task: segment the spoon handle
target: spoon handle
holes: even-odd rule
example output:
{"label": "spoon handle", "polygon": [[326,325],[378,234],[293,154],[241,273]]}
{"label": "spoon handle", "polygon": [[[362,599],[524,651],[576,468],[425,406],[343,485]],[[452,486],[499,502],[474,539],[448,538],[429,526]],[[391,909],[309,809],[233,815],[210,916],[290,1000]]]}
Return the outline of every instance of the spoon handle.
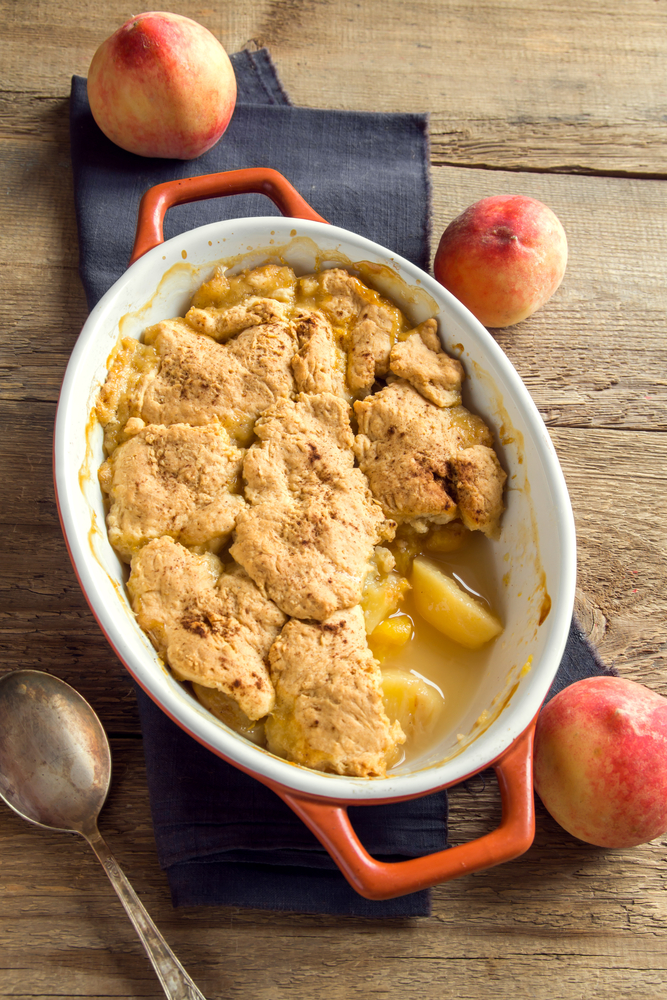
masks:
{"label": "spoon handle", "polygon": [[206,1000],[178,960],[152,920],[116,861],[101,835],[96,831],[90,836],[84,834],[104,868],[140,939],[160,981],[166,995],[171,1000]]}

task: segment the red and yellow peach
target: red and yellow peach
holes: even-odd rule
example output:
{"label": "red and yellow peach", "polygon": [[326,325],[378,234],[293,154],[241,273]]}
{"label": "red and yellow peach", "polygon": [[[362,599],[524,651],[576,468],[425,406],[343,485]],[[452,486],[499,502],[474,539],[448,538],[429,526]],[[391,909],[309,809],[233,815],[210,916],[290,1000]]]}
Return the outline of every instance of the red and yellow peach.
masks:
{"label": "red and yellow peach", "polygon": [[616,677],[594,677],[578,681],[557,694],[542,710],[536,727],[534,765],[534,786],[546,809],[564,829],[579,839],[598,846],[612,848],[632,847],[652,840],[667,831],[667,698],[633,681]]}
{"label": "red and yellow peach", "polygon": [[541,202],[525,196],[507,195],[484,198],[471,206],[449,224],[441,238],[434,262],[434,273],[437,280],[457,298],[487,327],[507,327],[529,317],[551,297],[561,283],[567,263],[567,240],[563,227],[553,211]]}
{"label": "red and yellow peach", "polygon": [[88,77],[88,93],[92,114],[104,134],[122,148],[142,156],[189,159],[200,156],[219,140],[230,121],[236,102],[236,79],[227,53],[212,33],[196,22],[177,14],[150,12],[133,17],[100,45],[92,60]]}

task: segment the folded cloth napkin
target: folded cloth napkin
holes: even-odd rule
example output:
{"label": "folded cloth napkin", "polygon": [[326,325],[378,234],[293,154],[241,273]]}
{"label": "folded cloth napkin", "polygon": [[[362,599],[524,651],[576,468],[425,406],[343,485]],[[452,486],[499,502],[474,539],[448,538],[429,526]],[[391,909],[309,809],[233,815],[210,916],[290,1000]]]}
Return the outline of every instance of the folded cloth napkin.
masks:
{"label": "folded cloth napkin", "polygon": [[[372,239],[427,269],[429,260],[429,167],[427,118],[423,115],[335,112],[291,107],[266,50],[232,55],[238,86],[238,103],[229,127],[220,143],[195,161],[151,160],[128,154],[106,139],[91,117],[84,78],[73,77],[70,109],[71,141],[82,282],[91,308],[126,268],[133,244],[139,200],[146,189],[165,180],[251,166],[270,166],[281,171],[326,220]],[[226,905],[383,918],[427,915],[431,910],[428,890],[386,901],[368,901],[353,891],[316,839],[273,792],[204,749],[169,720],[141,690],[137,689],[158,858],[168,877],[175,906]],[[447,799],[444,791],[409,802],[349,809],[359,837],[371,854],[386,861],[417,856],[447,848]],[[279,214],[269,199],[256,195],[245,195],[176,207],[167,214],[165,238],[218,219]],[[556,685],[605,671],[574,624]]]}

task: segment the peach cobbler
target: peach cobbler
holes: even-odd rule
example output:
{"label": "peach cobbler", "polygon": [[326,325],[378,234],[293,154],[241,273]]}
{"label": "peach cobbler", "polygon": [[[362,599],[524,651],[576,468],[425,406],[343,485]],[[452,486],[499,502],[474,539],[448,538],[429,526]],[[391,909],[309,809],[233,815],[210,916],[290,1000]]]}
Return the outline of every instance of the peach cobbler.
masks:
{"label": "peach cobbler", "polygon": [[474,532],[490,537],[497,533],[506,476],[494,451],[491,430],[461,403],[462,365],[443,351],[435,318],[413,328],[396,306],[341,267],[298,278],[289,267],[270,264],[230,276],[220,269],[198,289],[184,318],[167,319],[145,330],[141,341],[120,341],[96,406],[108,455],[98,474],[108,505],[109,541],[130,568],[127,590],[139,623],[177,679],[189,685],[202,704],[232,729],[292,762],[335,773],[376,778],[397,761],[414,728],[435,726],[442,696],[437,687],[410,670],[397,668],[387,652],[407,644],[423,619],[469,648],[489,641],[502,627],[488,607],[465,591],[438,563],[441,554],[461,548]]}

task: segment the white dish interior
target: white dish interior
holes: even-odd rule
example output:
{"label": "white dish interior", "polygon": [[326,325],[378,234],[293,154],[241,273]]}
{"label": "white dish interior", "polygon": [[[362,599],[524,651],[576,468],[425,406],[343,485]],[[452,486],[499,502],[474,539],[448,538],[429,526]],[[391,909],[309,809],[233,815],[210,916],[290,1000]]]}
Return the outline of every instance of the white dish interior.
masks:
{"label": "white dish interior", "polygon": [[[438,283],[415,266],[366,239],[322,223],[270,217],[211,224],[172,239],[139,259],[96,305],[80,334],[63,382],[56,423],[54,456],[57,496],[65,535],[78,577],[92,609],[114,649],[139,683],[172,718],[212,750],[264,778],[308,794],[343,800],[372,800],[411,796],[454,783],[494,761],[531,722],[549,688],[561,659],[571,618],[575,581],[575,537],[569,497],[549,435],[519,376],[486,329]],[[349,266],[363,261],[362,278],[395,301],[415,324],[436,314],[445,348],[463,362],[467,375],[465,402],[494,428],[500,458],[508,474],[507,504],[499,540],[491,544],[492,572],[502,584],[499,611],[507,627],[491,650],[482,679],[465,713],[429,751],[390,772],[386,779],[359,779],[323,774],[286,762],[244,740],[210,715],[170,674],[135,621],[124,590],[125,569],[107,541],[104,506],[96,472],[103,459],[101,428],[91,417],[98,391],[106,377],[109,357],[120,335],[138,337],[151,322],[183,314],[194,291],[220,261],[238,269],[272,260],[290,264],[299,275],[330,266]],[[547,593],[552,607],[541,625],[547,602]]]}

